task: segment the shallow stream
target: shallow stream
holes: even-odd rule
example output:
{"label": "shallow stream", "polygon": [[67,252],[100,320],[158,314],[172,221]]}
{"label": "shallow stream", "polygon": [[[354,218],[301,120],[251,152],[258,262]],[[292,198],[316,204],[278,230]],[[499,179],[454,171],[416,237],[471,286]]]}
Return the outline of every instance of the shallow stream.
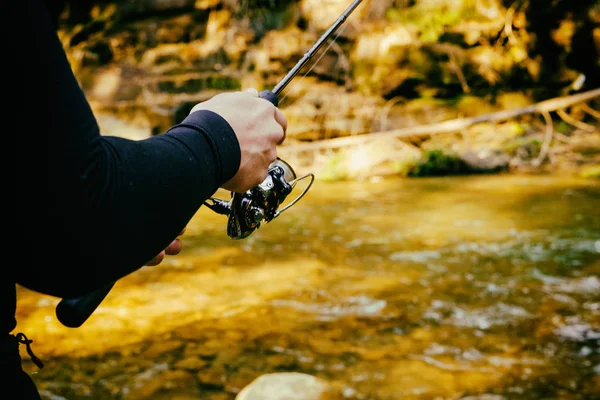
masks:
{"label": "shallow stream", "polygon": [[338,386],[346,399],[585,399],[600,398],[600,181],[568,177],[503,175],[447,178],[401,179],[346,183],[316,182],[303,200],[243,241],[229,240],[225,230],[226,218],[202,207],[187,229],[182,253],[157,267],[146,267],[121,280],[94,314],[80,329],[63,328],[53,313],[58,300],[19,288],[18,328],[34,340],[34,349],[47,366],[40,371],[25,361],[45,399],[192,399],[233,400],[241,389],[259,375],[272,372],[295,371],[319,376]]}

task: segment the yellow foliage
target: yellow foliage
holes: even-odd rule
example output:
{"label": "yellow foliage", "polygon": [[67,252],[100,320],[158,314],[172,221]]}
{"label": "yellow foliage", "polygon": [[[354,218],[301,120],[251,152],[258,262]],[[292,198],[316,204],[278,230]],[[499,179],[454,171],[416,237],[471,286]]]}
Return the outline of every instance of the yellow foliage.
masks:
{"label": "yellow foliage", "polygon": [[196,0],[194,7],[199,10],[210,9],[215,7],[221,3],[221,0]]}
{"label": "yellow foliage", "polygon": [[226,9],[221,10],[215,10],[210,12],[207,25],[206,31],[207,35],[214,34],[224,29],[224,28],[229,22],[231,18],[231,12]]}
{"label": "yellow foliage", "polygon": [[480,48],[474,49],[471,55],[471,60],[477,67],[478,73],[486,79],[489,83],[494,84],[500,81],[500,77],[499,72],[504,71],[507,61],[505,56],[491,47],[487,46],[481,46]]}
{"label": "yellow foliage", "polygon": [[571,39],[575,31],[575,25],[574,21],[570,19],[566,19],[561,22],[558,28],[552,31],[552,37],[555,42],[560,45],[566,48],[570,48],[571,43]]}
{"label": "yellow foliage", "polygon": [[[348,0],[329,0],[325,1],[321,0],[305,0],[301,2],[301,9],[302,13],[308,20],[311,26],[317,29],[326,29],[334,22],[336,17],[342,14],[349,4]],[[365,14],[367,7],[358,7],[344,24],[352,23],[352,20],[358,19]]]}
{"label": "yellow foliage", "polygon": [[541,69],[540,60],[539,56],[534,59],[529,59],[526,63],[526,68],[529,74],[532,78],[537,80],[539,77]]}
{"label": "yellow foliage", "polygon": [[292,26],[283,30],[274,30],[267,33],[261,43],[261,48],[268,53],[269,58],[274,59],[289,59],[294,57],[299,53],[300,53],[309,45],[305,33],[296,26]]}
{"label": "yellow foliage", "polygon": [[489,113],[496,111],[496,109],[486,100],[476,96],[462,96],[457,104],[457,110],[460,116],[469,117]]}
{"label": "yellow foliage", "polygon": [[508,109],[519,108],[529,106],[532,102],[531,98],[527,96],[521,92],[509,92],[498,95],[496,99],[496,103],[503,109]]}
{"label": "yellow foliage", "polygon": [[584,178],[593,178],[600,179],[600,164],[596,165],[592,165],[588,166],[582,168],[580,172],[580,176]]}
{"label": "yellow foliage", "polygon": [[[595,28],[593,31],[594,42],[596,47],[596,51],[599,55],[600,53],[600,28]],[[597,65],[600,65],[600,57],[597,62]]]}
{"label": "yellow foliage", "polygon": [[509,52],[513,60],[517,63],[519,63],[527,59],[529,55],[525,47],[522,43],[515,45],[510,48]]}
{"label": "yellow foliage", "polygon": [[400,49],[415,42],[415,37],[408,29],[400,25],[387,27],[383,32],[377,32],[361,35],[357,41],[353,56],[353,61],[369,61],[379,63],[394,64],[401,60],[403,52]]}

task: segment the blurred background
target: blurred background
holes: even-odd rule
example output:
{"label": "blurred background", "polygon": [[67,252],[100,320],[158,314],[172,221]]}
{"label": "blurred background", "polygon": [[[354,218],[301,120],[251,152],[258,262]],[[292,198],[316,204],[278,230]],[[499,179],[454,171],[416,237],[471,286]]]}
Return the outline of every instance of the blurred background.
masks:
{"label": "blurred background", "polygon": [[[18,329],[34,339],[34,349],[47,366],[39,371],[23,357],[45,399],[241,399],[241,390],[265,373],[300,372],[319,378],[335,398],[384,400],[399,399],[591,399],[600,396],[600,29],[600,6],[597,1],[489,0],[365,0],[282,93],[279,105],[290,123],[286,140],[278,152],[299,174],[315,173],[315,183],[300,202],[246,239],[235,241],[226,236],[226,218],[201,207],[182,238],[183,252],[154,268],[143,268],[120,281],[89,320],[77,329],[63,327],[53,314],[58,300],[19,288]],[[95,112],[104,134],[138,139],[158,135],[182,120],[195,104],[222,92],[249,88],[272,89],[349,5],[351,0],[146,0],[98,1],[68,1],[57,16],[60,36],[75,73]],[[284,383],[272,374],[271,388]],[[299,378],[298,385],[314,385]]]}

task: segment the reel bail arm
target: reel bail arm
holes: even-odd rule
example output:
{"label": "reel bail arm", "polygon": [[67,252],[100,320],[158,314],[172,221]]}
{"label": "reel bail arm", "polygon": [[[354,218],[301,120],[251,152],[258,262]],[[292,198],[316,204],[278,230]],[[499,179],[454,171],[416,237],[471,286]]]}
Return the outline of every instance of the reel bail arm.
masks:
{"label": "reel bail arm", "polygon": [[[304,196],[314,181],[314,174],[310,173],[298,178],[295,172],[288,163],[279,158],[270,165],[267,176],[262,183],[243,193],[232,192],[231,200],[227,201],[212,197],[204,204],[216,213],[228,215],[227,234],[233,239],[242,239],[247,237],[259,227],[263,221],[268,223],[289,208]],[[311,181],[301,194],[279,211],[279,206],[283,203],[299,181],[311,176]]]}

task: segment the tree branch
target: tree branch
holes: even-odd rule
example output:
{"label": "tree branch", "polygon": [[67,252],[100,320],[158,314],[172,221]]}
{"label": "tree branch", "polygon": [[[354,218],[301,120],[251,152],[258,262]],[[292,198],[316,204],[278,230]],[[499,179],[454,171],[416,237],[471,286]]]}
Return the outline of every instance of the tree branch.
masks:
{"label": "tree branch", "polygon": [[568,114],[562,109],[558,109],[560,110],[556,110],[557,114],[562,120],[571,125],[575,126],[575,127],[588,132],[594,132],[598,129],[597,128],[591,125],[585,123],[581,121],[577,120]]}
{"label": "tree branch", "polygon": [[497,122],[506,120],[526,114],[550,112],[565,108],[578,103],[585,102],[600,96],[600,87],[589,91],[569,96],[559,97],[550,99],[525,107],[500,111],[481,115],[475,117],[455,119],[433,124],[398,129],[337,138],[315,142],[305,143],[281,147],[283,152],[297,152],[327,148],[338,148],[350,145],[358,144],[375,139],[394,137],[396,138],[426,136],[437,134],[459,132],[473,125],[485,122]]}
{"label": "tree branch", "polygon": [[538,167],[545,159],[548,153],[552,139],[554,130],[553,129],[553,122],[551,117],[548,111],[544,111],[540,114],[542,114],[546,123],[546,132],[544,141],[540,150],[540,152],[537,158],[533,160],[532,165]]}

